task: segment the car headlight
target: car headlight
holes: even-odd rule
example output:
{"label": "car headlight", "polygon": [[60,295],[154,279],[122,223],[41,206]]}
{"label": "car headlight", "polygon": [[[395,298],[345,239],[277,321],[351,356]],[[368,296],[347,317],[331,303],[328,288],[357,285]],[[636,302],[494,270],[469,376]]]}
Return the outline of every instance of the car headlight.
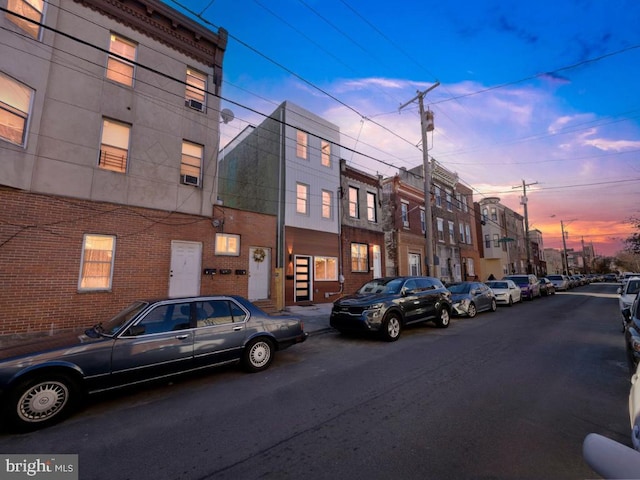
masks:
{"label": "car headlight", "polygon": [[465,298],[460,301],[460,305],[466,308],[467,307],[469,306],[470,302],[470,300]]}
{"label": "car headlight", "polygon": [[632,349],[636,352],[640,352],[640,340],[634,337],[632,337],[631,340],[631,345]]}
{"label": "car headlight", "polygon": [[367,306],[367,310],[379,310],[383,308],[384,306],[384,304],[382,303],[378,303],[371,305],[368,308]]}

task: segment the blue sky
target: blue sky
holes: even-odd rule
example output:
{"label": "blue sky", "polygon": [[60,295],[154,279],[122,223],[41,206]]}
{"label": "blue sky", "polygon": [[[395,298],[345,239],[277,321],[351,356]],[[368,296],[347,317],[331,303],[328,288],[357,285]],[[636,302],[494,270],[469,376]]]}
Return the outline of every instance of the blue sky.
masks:
{"label": "blue sky", "polygon": [[422,164],[417,103],[400,111],[398,107],[439,80],[440,86],[430,92],[425,101],[435,113],[435,130],[429,138],[429,154],[474,189],[474,200],[496,195],[511,208],[523,214],[519,201],[522,181],[532,185],[528,188],[530,228],[542,230],[546,247],[561,247],[560,219],[568,226],[567,248],[581,249],[581,241],[594,245],[597,253],[610,255],[621,249],[621,241],[634,230],[624,220],[640,216],[640,97],[637,85],[640,74],[640,1],[545,0],[534,2],[510,1],[461,1],[455,2],[352,0],[165,0],[175,9],[197,13],[208,28],[224,27],[230,34],[223,67],[223,96],[231,101],[222,104],[234,112],[236,120],[221,127],[223,145],[249,124],[258,124],[263,118],[250,110],[268,114],[287,99],[340,126],[344,158],[362,170],[392,176],[396,166],[411,168]]}

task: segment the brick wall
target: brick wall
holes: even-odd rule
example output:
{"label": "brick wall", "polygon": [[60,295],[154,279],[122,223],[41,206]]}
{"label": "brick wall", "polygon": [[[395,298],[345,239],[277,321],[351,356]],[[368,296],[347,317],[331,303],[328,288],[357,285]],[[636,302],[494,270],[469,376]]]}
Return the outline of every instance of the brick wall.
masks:
{"label": "brick wall", "polygon": [[[224,215],[224,225],[217,229],[213,227],[211,218],[31,193],[0,187],[0,277],[2,282],[0,290],[0,335],[56,331],[90,325],[110,317],[136,298],[164,298],[168,294],[171,247],[171,240],[203,242],[202,268],[249,269],[248,251],[250,246],[275,247],[275,217],[217,207],[213,217]],[[83,240],[86,233],[117,236],[112,288],[109,292],[77,292]],[[248,276],[231,274],[223,276],[201,276],[201,294],[222,293],[247,295]],[[215,233],[223,228],[226,233],[241,234],[241,257],[221,257],[214,254]]]}

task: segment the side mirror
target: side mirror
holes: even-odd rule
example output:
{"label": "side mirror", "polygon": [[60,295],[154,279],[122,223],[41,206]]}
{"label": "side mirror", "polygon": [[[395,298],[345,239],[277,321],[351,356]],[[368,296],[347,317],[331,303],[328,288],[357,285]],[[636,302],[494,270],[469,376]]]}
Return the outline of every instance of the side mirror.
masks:
{"label": "side mirror", "polygon": [[620,295],[622,294],[622,289],[620,286],[617,290],[617,294]]}
{"label": "side mirror", "polygon": [[631,318],[631,307],[626,307],[622,310],[622,314],[625,319],[626,322],[629,322]]}

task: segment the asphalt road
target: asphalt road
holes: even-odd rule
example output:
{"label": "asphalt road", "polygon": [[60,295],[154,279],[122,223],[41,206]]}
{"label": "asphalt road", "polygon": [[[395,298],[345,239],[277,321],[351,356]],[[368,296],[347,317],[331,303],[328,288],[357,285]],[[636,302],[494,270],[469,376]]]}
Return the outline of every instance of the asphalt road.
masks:
{"label": "asphalt road", "polygon": [[268,371],[249,375],[236,368],[224,368],[205,375],[100,397],[61,425],[23,435],[0,434],[0,450],[4,453],[45,454],[79,453],[80,479],[450,479],[559,479],[598,478],[581,457],[582,441],[592,431],[630,446],[627,402],[629,383],[614,285],[593,284],[573,291],[481,314],[474,319],[456,318],[447,330],[427,325],[404,330],[398,342],[386,343],[374,339],[342,336],[330,331],[280,353]]}

